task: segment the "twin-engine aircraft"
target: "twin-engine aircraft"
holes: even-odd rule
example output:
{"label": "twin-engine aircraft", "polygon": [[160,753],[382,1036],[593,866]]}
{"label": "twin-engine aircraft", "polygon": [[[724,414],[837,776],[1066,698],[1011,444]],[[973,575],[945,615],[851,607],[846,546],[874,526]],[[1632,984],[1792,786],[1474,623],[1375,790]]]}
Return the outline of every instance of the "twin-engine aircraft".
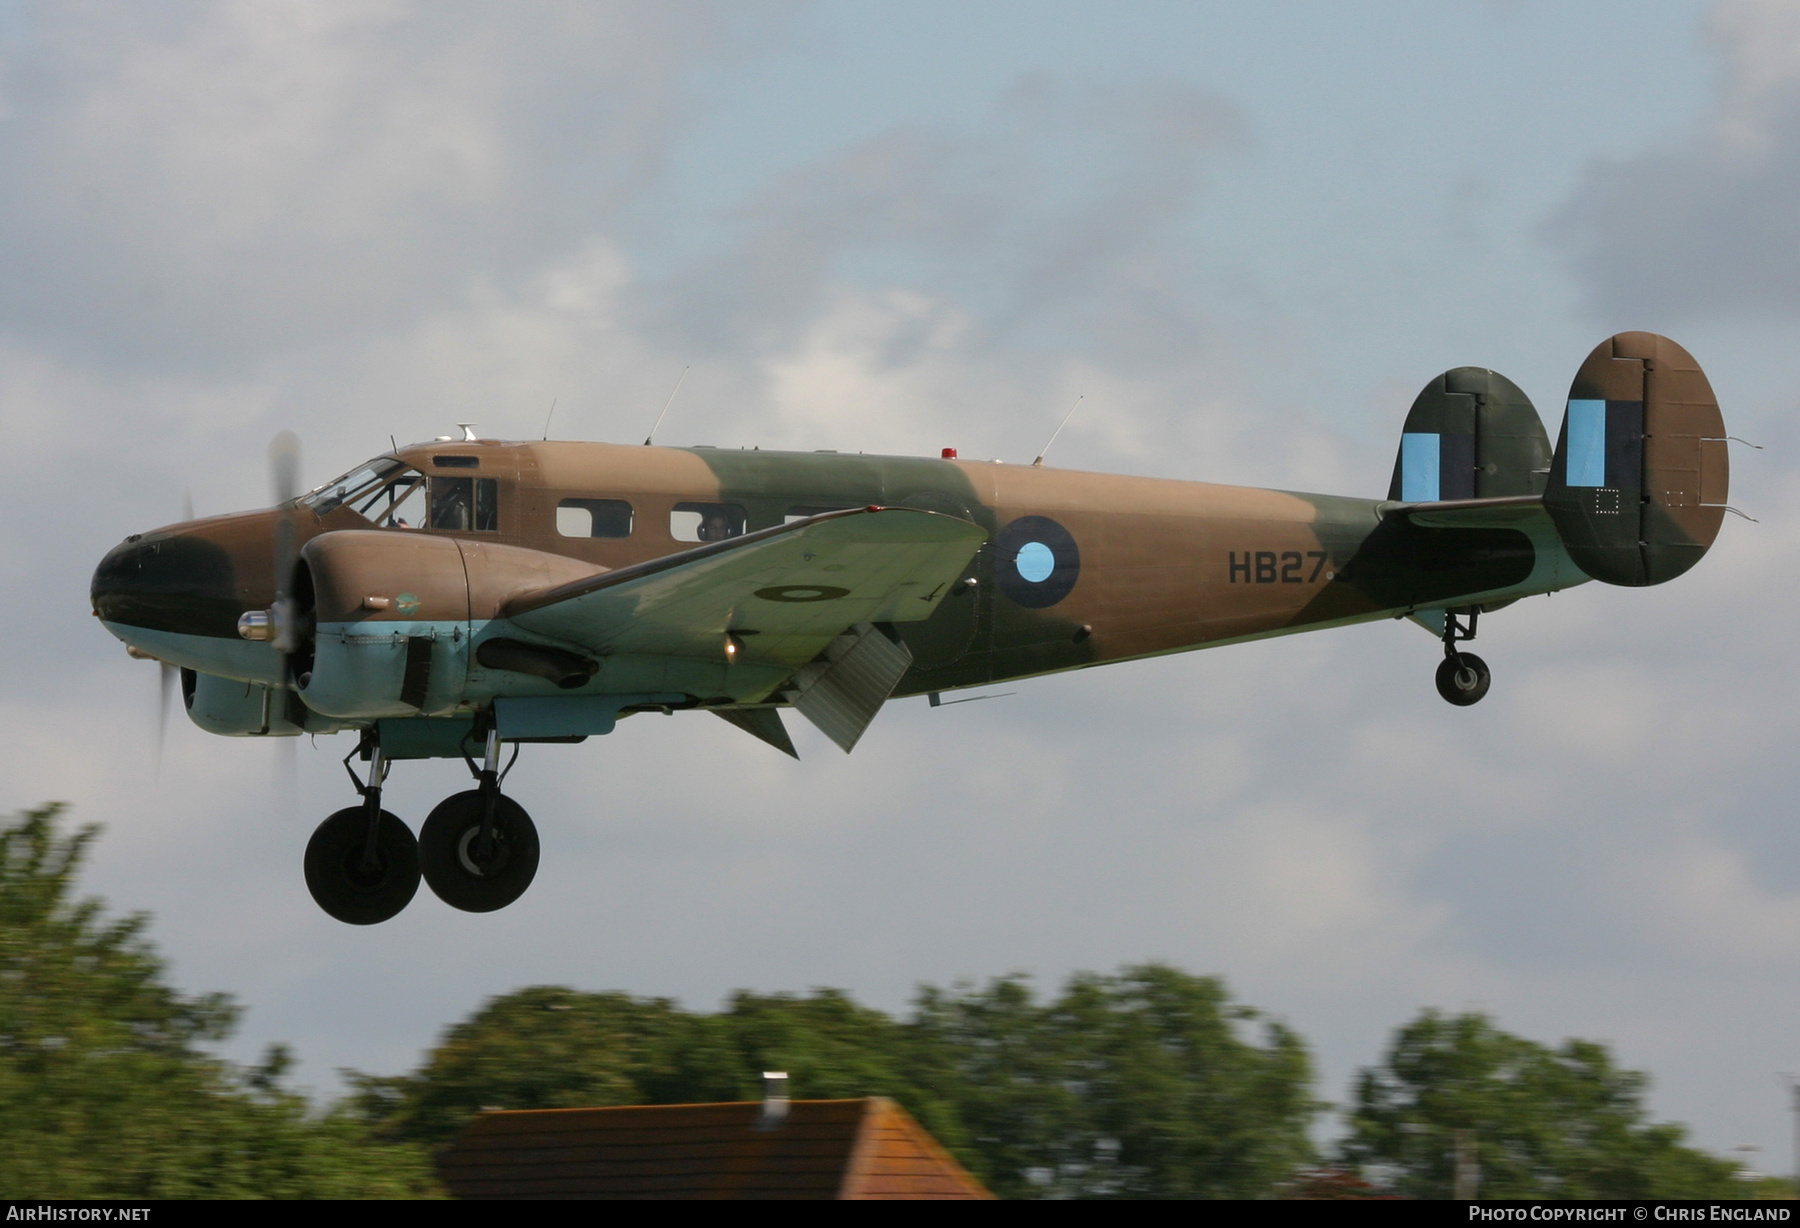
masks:
{"label": "twin-engine aircraft", "polygon": [[[371,925],[398,914],[424,879],[446,904],[477,913],[505,907],[530,885],[540,857],[534,822],[501,788],[503,746],[581,741],[638,712],[706,711],[792,755],[781,711],[794,709],[848,753],[889,698],[944,692],[1065,670],[1387,618],[1411,617],[1443,641],[1435,685],[1452,705],[1475,704],[1490,687],[1488,666],[1463,647],[1485,611],[1595,579],[1628,587],[1662,583],[1693,567],[1714,540],[1726,509],[1728,467],[1723,419],[1706,377],[1685,349],[1658,335],[1622,332],[1596,347],[1575,376],[1556,448],[1521,389],[1489,369],[1460,367],[1433,379],[1410,408],[1386,500],[1327,496],[957,459],[681,448],[466,438],[401,447],[272,510],[195,520],[129,537],[102,560],[91,584],[94,613],[132,652],[178,670],[187,713],[204,730],[233,737],[356,733],[362,803],[327,817],[306,847],[305,879],[318,905],[341,922]],[[477,784],[439,804],[415,835],[380,803],[392,761],[459,756]]]}

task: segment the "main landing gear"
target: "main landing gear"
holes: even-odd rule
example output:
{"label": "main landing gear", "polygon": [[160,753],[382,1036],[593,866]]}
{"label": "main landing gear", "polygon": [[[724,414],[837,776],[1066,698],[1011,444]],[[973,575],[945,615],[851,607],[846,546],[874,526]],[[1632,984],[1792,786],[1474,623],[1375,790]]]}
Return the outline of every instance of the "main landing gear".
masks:
{"label": "main landing gear", "polygon": [[[1484,661],[1473,653],[1459,652],[1454,645],[1461,641],[1471,641],[1475,638],[1479,607],[1470,607],[1462,611],[1446,610],[1443,638],[1445,658],[1436,671],[1435,681],[1438,692],[1447,701],[1458,706],[1468,706],[1479,702],[1488,692],[1491,682],[1491,674]],[[1459,613],[1468,616],[1466,628],[1459,620]]]}
{"label": "main landing gear", "polygon": [[[523,808],[500,792],[500,785],[513,763],[499,769],[500,741],[496,729],[486,729],[484,764],[479,769],[465,756],[478,788],[453,795],[431,811],[416,840],[403,821],[381,807],[381,792],[389,764],[372,732],[344,762],[363,803],[337,812],[325,820],[310,838],[305,857],[305,878],[313,898],[327,914],[348,924],[367,925],[386,921],[404,909],[416,893],[421,877],[441,900],[463,911],[488,913],[518,900],[533,880],[539,861],[539,843],[534,823]],[[360,753],[369,763],[367,782],[358,779],[349,761]]]}

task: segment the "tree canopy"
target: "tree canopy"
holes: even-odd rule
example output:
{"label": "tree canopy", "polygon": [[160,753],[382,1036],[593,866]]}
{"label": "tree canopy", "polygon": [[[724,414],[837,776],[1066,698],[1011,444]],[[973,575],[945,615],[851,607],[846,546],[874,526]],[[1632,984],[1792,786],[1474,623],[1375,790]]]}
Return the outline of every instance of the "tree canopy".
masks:
{"label": "tree canopy", "polygon": [[1741,1198],[1746,1192],[1732,1163],[1684,1145],[1681,1126],[1650,1123],[1643,1100],[1649,1082],[1644,1074],[1618,1068],[1604,1044],[1573,1039],[1554,1049],[1501,1031],[1480,1012],[1449,1016],[1428,1010],[1398,1031],[1381,1065],[1360,1073],[1343,1159],[1374,1168],[1399,1192],[1416,1197],[1445,1198],[1452,1196],[1456,1131],[1470,1131],[1479,1172],[1480,1198]]}
{"label": "tree canopy", "polygon": [[760,1095],[762,1070],[784,1069],[795,1098],[893,1097],[1002,1196],[1253,1196],[1266,1193],[1312,1155],[1305,1128],[1319,1107],[1310,1097],[1310,1064],[1302,1041],[1281,1024],[1264,1024],[1259,1038],[1245,1038],[1256,1012],[1232,1004],[1220,982],[1151,964],[1109,976],[1077,975],[1056,999],[1039,1004],[1022,978],[999,979],[980,989],[924,989],[912,1020],[900,1021],[823,988],[805,996],[737,993],[719,1014],[688,1013],[664,1001],[539,986],[494,999],[448,1032],[415,1073],[397,1078],[359,1077],[364,1115],[399,1136],[428,1144],[447,1141],[480,1109],[751,1099]]}
{"label": "tree canopy", "polygon": [[108,919],[99,900],[72,900],[73,881],[98,828],[65,831],[58,805],[22,813],[0,828],[0,1187],[13,1197],[61,1198],[324,1197],[415,1196],[435,1189],[425,1154],[416,1145],[379,1143],[350,1113],[311,1114],[306,1101],[279,1083],[292,1058],[277,1045],[257,1068],[236,1069],[209,1056],[200,1046],[229,1037],[238,1009],[223,995],[184,996],[164,984],[162,964],[144,934],[148,919],[142,915]]}
{"label": "tree canopy", "polygon": [[410,1075],[350,1075],[355,1094],[321,1113],[282,1083],[292,1057],[277,1045],[253,1068],[232,1067],[207,1051],[232,1033],[239,1009],[223,995],[186,996],[167,985],[143,915],[108,917],[100,900],[73,898],[74,881],[98,829],[68,830],[57,805],[0,820],[0,1189],[17,1198],[376,1197],[435,1193],[429,1155],[484,1110],[757,1099],[763,1070],[786,1070],[794,1098],[893,1097],[1001,1197],[1207,1197],[1452,1195],[1458,1146],[1478,1162],[1480,1198],[1711,1198],[1770,1192],[1741,1184],[1734,1164],[1685,1145],[1682,1127],[1647,1120],[1645,1075],[1617,1067],[1605,1045],[1573,1039],[1553,1049],[1501,1031],[1485,1015],[1426,1012],[1399,1030],[1380,1064],[1360,1074],[1337,1170],[1320,1170],[1307,1130],[1319,1112],[1307,1046],[1292,1029],[1232,1000],[1222,982],[1155,963],[1075,976],[1045,999],[1021,976],[919,991],[910,1016],[898,1019],[829,988],[801,994],[736,992],[719,1012],[692,1012],[669,1000],[539,985],[494,998],[449,1028]]}

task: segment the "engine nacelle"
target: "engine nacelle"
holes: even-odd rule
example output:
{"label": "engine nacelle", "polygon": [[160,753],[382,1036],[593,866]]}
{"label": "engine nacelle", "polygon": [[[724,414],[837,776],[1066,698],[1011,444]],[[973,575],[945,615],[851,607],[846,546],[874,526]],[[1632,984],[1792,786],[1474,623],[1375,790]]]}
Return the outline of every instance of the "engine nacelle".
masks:
{"label": "engine nacelle", "polygon": [[461,704],[468,675],[470,635],[513,597],[596,575],[604,568],[540,551],[406,530],[350,530],[326,534],[310,540],[302,551],[296,595],[312,626],[310,640],[294,662],[294,674],[306,706],[329,717],[366,719],[449,714]]}
{"label": "engine nacelle", "polygon": [[312,711],[301,702],[294,691],[182,669],[181,680],[184,706],[192,722],[207,732],[227,736],[297,736],[301,734],[335,733],[346,727],[343,723]]}

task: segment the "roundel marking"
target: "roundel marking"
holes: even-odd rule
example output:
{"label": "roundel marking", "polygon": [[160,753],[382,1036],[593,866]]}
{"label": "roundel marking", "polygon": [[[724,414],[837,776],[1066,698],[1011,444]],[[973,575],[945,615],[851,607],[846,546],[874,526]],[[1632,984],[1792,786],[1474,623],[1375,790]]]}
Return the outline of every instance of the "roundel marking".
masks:
{"label": "roundel marking", "polygon": [[1048,517],[1026,516],[1012,521],[1001,530],[995,541],[995,582],[1006,596],[1021,607],[1039,609],[1050,607],[1065,599],[1076,585],[1080,570],[1080,552],[1074,538],[1064,526]]}
{"label": "roundel marking", "polygon": [[759,598],[776,602],[805,603],[835,600],[849,595],[849,589],[825,585],[783,585],[755,590],[754,595]]}
{"label": "roundel marking", "polygon": [[1028,582],[1041,583],[1053,573],[1056,563],[1053,551],[1042,542],[1032,541],[1020,546],[1016,559],[1016,566],[1019,573]]}

